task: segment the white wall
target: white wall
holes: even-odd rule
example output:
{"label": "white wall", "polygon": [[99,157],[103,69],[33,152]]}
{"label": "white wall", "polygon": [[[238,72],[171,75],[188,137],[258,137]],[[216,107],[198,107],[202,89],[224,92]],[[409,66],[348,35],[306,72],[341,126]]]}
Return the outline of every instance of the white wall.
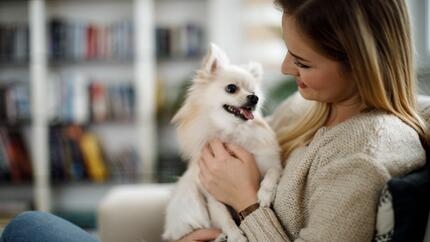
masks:
{"label": "white wall", "polygon": [[429,15],[430,11],[430,0],[407,0],[408,5],[412,22],[413,40],[414,38],[415,56],[419,93],[430,95],[430,23]]}
{"label": "white wall", "polygon": [[407,0],[410,8],[410,13],[412,20],[413,33],[416,55],[416,62],[418,69],[430,69],[430,38],[429,13],[430,11],[429,0]]}

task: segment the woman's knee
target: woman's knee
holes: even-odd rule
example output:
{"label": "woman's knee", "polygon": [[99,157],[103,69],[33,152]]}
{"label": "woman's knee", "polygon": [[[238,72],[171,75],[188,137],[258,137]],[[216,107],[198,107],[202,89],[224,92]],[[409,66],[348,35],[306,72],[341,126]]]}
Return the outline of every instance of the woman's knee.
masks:
{"label": "woman's knee", "polygon": [[35,211],[27,211],[21,213],[11,220],[9,224],[8,223],[7,228],[14,227],[18,226],[19,227],[30,225],[43,218],[44,217],[50,215],[48,214],[43,212]]}
{"label": "woman's knee", "polygon": [[18,215],[9,222],[5,228],[3,232],[1,242],[10,241],[13,237],[14,241],[20,241],[20,239],[24,241],[25,237],[33,234],[34,230],[40,222],[38,221],[44,220],[48,220],[51,215],[47,213],[35,211],[27,211]]}
{"label": "woman's knee", "polygon": [[20,214],[10,221],[10,222],[6,227],[4,231],[3,236],[0,242],[7,242],[11,241],[15,242],[28,241],[90,241],[98,241],[77,226],[63,219],[46,212],[28,211]]}
{"label": "woman's knee", "polygon": [[35,211],[26,211],[17,215],[11,222],[13,221],[15,223],[31,223],[34,221],[40,220],[41,219],[45,219],[48,217],[53,216],[50,214],[45,212]]}

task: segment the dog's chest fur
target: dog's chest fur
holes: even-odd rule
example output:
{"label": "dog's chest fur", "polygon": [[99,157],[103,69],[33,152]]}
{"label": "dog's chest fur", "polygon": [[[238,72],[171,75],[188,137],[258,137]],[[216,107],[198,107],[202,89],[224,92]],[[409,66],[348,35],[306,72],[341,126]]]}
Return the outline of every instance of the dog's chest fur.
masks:
{"label": "dog's chest fur", "polygon": [[260,146],[262,142],[255,132],[258,132],[261,128],[260,124],[261,120],[249,120],[242,123],[229,130],[230,129],[219,129],[217,133],[214,134],[214,136],[221,139],[222,141],[234,143],[248,149],[248,150],[252,151],[252,148],[256,148],[260,143]]}

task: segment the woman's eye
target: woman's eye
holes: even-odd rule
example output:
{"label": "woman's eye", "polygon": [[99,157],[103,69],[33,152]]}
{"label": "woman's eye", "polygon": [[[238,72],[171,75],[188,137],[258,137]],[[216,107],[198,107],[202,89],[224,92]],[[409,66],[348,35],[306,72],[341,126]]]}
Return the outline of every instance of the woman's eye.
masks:
{"label": "woman's eye", "polygon": [[238,87],[234,84],[231,84],[227,85],[225,89],[227,91],[225,92],[231,93],[235,93],[238,89]]}
{"label": "woman's eye", "polygon": [[310,67],[301,63],[297,60],[294,60],[294,63],[297,67],[301,68],[305,68],[305,69]]}

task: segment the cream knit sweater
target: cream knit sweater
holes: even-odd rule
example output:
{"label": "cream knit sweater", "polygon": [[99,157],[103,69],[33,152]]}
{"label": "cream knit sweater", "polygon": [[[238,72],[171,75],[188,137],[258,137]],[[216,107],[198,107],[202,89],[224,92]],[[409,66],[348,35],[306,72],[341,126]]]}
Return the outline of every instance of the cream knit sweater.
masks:
{"label": "cream knit sweater", "polygon": [[[273,208],[260,208],[247,216],[240,226],[246,235],[250,242],[304,241],[347,242],[360,241],[371,241],[374,233],[376,214],[379,195],[384,185],[391,177],[403,175],[422,166],[425,161],[425,153],[420,143],[417,133],[395,116],[376,111],[372,111],[358,115],[331,128],[323,127],[316,133],[311,143],[306,147],[298,148],[291,153],[278,186]],[[281,105],[268,120],[277,132],[282,126],[300,115],[310,102],[305,100],[296,94]]]}

